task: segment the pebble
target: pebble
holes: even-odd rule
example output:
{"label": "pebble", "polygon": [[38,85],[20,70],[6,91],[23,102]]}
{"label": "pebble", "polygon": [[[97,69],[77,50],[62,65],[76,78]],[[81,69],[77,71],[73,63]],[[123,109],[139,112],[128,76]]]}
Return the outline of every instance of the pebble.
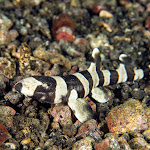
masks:
{"label": "pebble", "polygon": [[13,4],[14,3],[16,5],[25,6],[29,6],[27,7],[32,6],[36,6],[41,5],[39,4],[45,0],[32,0],[20,1],[21,0],[17,1],[19,0],[14,0]]}
{"label": "pebble", "polygon": [[144,90],[144,91],[150,95],[150,85],[149,85],[145,87]]}
{"label": "pebble", "polygon": [[27,108],[25,110],[25,116],[28,117],[34,118],[32,117],[37,117],[37,108],[35,107],[36,106],[31,105],[27,106]]}
{"label": "pebble", "polygon": [[149,12],[150,12],[150,2],[149,4],[148,2],[146,11]]}
{"label": "pebble", "polygon": [[76,45],[80,44],[78,45],[82,46],[83,44],[85,46],[87,44],[88,44],[86,39],[84,38],[76,38],[73,43]]}
{"label": "pebble", "polygon": [[78,132],[76,135],[76,137],[81,137],[79,136],[84,137],[85,137],[89,136],[95,139],[96,140],[102,139],[101,138],[101,132],[99,130],[97,121],[93,119],[91,119],[89,120],[84,123],[79,127]]}
{"label": "pebble", "polygon": [[144,136],[146,140],[150,141],[150,127],[142,133]]}
{"label": "pebble", "polygon": [[94,145],[95,150],[105,150],[109,149],[116,150],[120,150],[120,147],[118,142],[116,138],[112,135],[99,142]]}
{"label": "pebble", "polygon": [[10,37],[11,39],[9,40],[14,41],[16,40],[16,39],[19,35],[18,31],[14,29],[11,29],[9,32]]}
{"label": "pebble", "polygon": [[57,129],[55,130],[60,129],[60,126],[58,122],[52,122],[51,125],[52,129]]}
{"label": "pebble", "polygon": [[42,148],[38,146],[34,148],[36,149],[34,150],[42,150]]}
{"label": "pebble", "polygon": [[47,76],[56,76],[60,75],[60,66],[58,64],[54,64],[51,70],[49,70],[45,71],[44,75]]}
{"label": "pebble", "polygon": [[7,139],[7,135],[8,131],[6,127],[1,124],[0,125],[0,140],[1,142],[5,142]]}
{"label": "pebble", "polygon": [[19,31],[21,35],[25,36],[26,34],[27,36],[28,32],[27,27],[23,26],[24,27],[21,27],[20,31]]}
{"label": "pebble", "polygon": [[70,137],[74,136],[76,134],[77,130],[75,125],[71,124],[68,124],[63,127],[63,132],[64,134],[69,136]]}
{"label": "pebble", "polygon": [[15,143],[7,142],[5,144],[6,147],[12,150],[16,150],[17,149],[17,145]]}
{"label": "pebble", "polygon": [[5,15],[1,13],[0,14],[0,26],[2,30],[6,29],[6,30],[10,29],[13,25],[12,21]]}
{"label": "pebble", "polygon": [[99,13],[99,15],[100,17],[111,18],[114,16],[109,12],[105,10],[101,10]]}
{"label": "pebble", "polygon": [[139,89],[140,88],[134,88],[131,93],[133,98],[135,99],[139,99],[139,100],[143,99],[144,95],[145,95],[144,91]]}
{"label": "pebble", "polygon": [[9,30],[13,25],[12,21],[6,16],[4,14],[0,13],[0,45],[7,44],[8,44],[12,41],[13,41],[18,37],[18,33],[17,30],[11,29],[13,30]]}
{"label": "pebble", "polygon": [[51,38],[51,36],[48,23],[46,19],[42,18],[41,17],[38,21],[38,23],[39,31],[50,40]]}
{"label": "pebble", "polygon": [[31,68],[35,70],[32,71],[32,69],[29,73],[28,71],[29,75],[31,71],[31,76],[35,75],[39,75],[43,74],[48,70],[50,69],[51,65],[50,63],[37,59],[34,59],[34,57],[31,57]]}
{"label": "pebble", "polygon": [[[49,116],[47,112],[45,112],[42,110],[40,110],[38,114],[38,116],[40,120],[40,132],[46,132],[47,128],[48,129],[50,122]],[[35,107],[35,111],[37,108],[38,107]]]}
{"label": "pebble", "polygon": [[16,114],[16,112],[12,107],[8,106],[0,106],[0,116],[8,116],[12,115],[12,116]]}
{"label": "pebble", "polygon": [[65,106],[62,104],[58,105],[60,106],[55,106],[53,109],[48,111],[48,113],[52,115],[54,117],[53,122],[59,122],[62,127],[63,127],[68,124],[72,124],[71,110],[70,110],[69,106]]}
{"label": "pebble", "polygon": [[131,148],[134,149],[139,149],[146,146],[148,143],[143,139],[145,138],[136,137],[138,138],[134,138],[132,139],[128,142]]}
{"label": "pebble", "polygon": [[22,44],[19,49],[20,54],[19,61],[19,69],[21,74],[23,74],[23,73],[31,71],[31,65],[30,61],[31,55],[31,49],[26,43],[22,43]]}
{"label": "pebble", "polygon": [[53,145],[54,143],[52,138],[45,141],[47,142],[44,143],[44,147],[47,148]]}
{"label": "pebble", "polygon": [[23,145],[29,144],[31,142],[31,138],[26,138],[22,140],[21,143]]}
{"label": "pebble", "polygon": [[92,48],[92,49],[102,46],[107,46],[105,47],[109,46],[109,44],[108,37],[104,34],[100,34],[97,36],[96,37],[90,34],[89,34],[85,37],[90,39],[90,45]]}
{"label": "pebble", "polygon": [[[80,57],[82,58],[83,57],[85,53],[85,48],[87,52],[86,46],[80,43],[76,40],[75,40],[73,45],[69,42],[62,40],[59,42],[59,45],[62,51],[66,52],[69,56],[74,57],[72,58],[76,57],[79,58],[77,57],[81,58]],[[79,44],[76,44],[77,43]]]}
{"label": "pebble", "polygon": [[82,139],[74,143],[74,144],[72,148],[72,150],[93,150],[92,145],[93,141],[94,142],[96,141],[92,138],[90,137],[86,137]]}
{"label": "pebble", "polygon": [[92,111],[96,113],[96,107],[97,107],[96,103],[94,103],[91,99],[87,98],[87,101],[90,106],[92,110]]}
{"label": "pebble", "polygon": [[73,138],[69,138],[66,142],[66,145],[68,145],[68,147],[72,148],[72,145],[76,142],[76,138],[75,137],[71,137]]}
{"label": "pebble", "polygon": [[0,70],[4,76],[8,78],[8,79],[12,79],[16,74],[16,65],[13,61],[8,59],[5,57],[0,57]]}
{"label": "pebble", "polygon": [[117,41],[124,41],[130,43],[131,42],[131,38],[130,38],[123,36],[114,36],[114,40]]}
{"label": "pebble", "polygon": [[127,141],[124,137],[119,137],[117,140],[119,144],[120,148],[120,149],[127,150],[131,150],[130,146]]}
{"label": "pebble", "polygon": [[148,118],[148,125],[150,128],[150,107],[147,107],[145,110],[146,114]]}
{"label": "pebble", "polygon": [[23,132],[24,136],[29,136],[29,135],[31,132],[29,127],[24,127],[21,131],[21,135]]}
{"label": "pebble", "polygon": [[0,74],[0,92],[1,90],[0,95],[1,97],[2,93],[1,92],[5,90],[6,86],[6,84],[8,81],[7,77],[6,79],[4,75]]}
{"label": "pebble", "polygon": [[150,31],[148,30],[144,30],[144,36],[150,40]]}
{"label": "pebble", "polygon": [[73,7],[80,7],[81,5],[79,0],[71,0],[70,6],[71,5]]}
{"label": "pebble", "polygon": [[71,47],[68,47],[65,51],[67,54],[73,57],[80,57],[78,56],[83,57],[84,54],[78,51],[74,48],[70,46]]}
{"label": "pebble", "polygon": [[108,24],[102,21],[100,21],[99,23],[98,21],[98,26],[101,26],[99,27],[103,26],[108,32],[112,32],[112,30],[111,25]]}
{"label": "pebble", "polygon": [[128,99],[124,104],[117,106],[113,108],[112,108],[107,117],[107,124],[110,132],[117,133],[122,133],[136,131],[134,130],[139,131],[144,130],[148,128],[148,119],[144,109],[142,105],[138,100],[132,99]]}
{"label": "pebble", "polygon": [[7,44],[11,42],[11,35],[10,35],[8,30],[4,29],[5,30],[0,29],[0,46],[3,45]]}
{"label": "pebble", "polygon": [[43,48],[40,46],[35,49],[33,53],[34,57],[36,57],[43,60],[51,63],[52,64],[58,64],[65,67],[66,71],[70,70],[71,66],[71,64],[68,58],[66,58],[62,55],[58,53],[52,53],[48,52]]}
{"label": "pebble", "polygon": [[[40,127],[41,127],[40,122],[40,120],[35,118],[31,118],[23,116],[18,115],[18,116],[15,117],[13,121],[14,123],[15,125],[16,123],[17,128],[22,130],[23,129],[26,127],[29,127],[31,131],[32,129],[33,131],[33,128],[39,131]],[[34,132],[33,133],[34,135]]]}
{"label": "pebble", "polygon": [[15,93],[11,91],[9,92],[4,96],[5,100],[9,101],[10,102],[15,105],[21,100],[22,100],[22,95],[19,93]]}
{"label": "pebble", "polygon": [[92,9],[95,4],[95,1],[91,0],[85,0],[83,1],[82,2],[82,7],[87,8],[91,8]]}
{"label": "pebble", "polygon": [[0,122],[4,122],[2,123],[8,128],[14,127],[13,126],[13,116],[8,116],[0,115]]}
{"label": "pebble", "polygon": [[101,13],[99,12],[106,9],[105,6],[101,5],[100,5],[96,5],[92,8],[92,12],[95,14]]}
{"label": "pebble", "polygon": [[148,17],[147,19],[146,17],[145,23],[145,27],[148,29],[150,29],[150,17]]}
{"label": "pebble", "polygon": [[140,133],[136,131],[132,131],[134,132],[130,132],[130,135],[136,138],[139,137],[140,138],[144,138],[144,136]]}

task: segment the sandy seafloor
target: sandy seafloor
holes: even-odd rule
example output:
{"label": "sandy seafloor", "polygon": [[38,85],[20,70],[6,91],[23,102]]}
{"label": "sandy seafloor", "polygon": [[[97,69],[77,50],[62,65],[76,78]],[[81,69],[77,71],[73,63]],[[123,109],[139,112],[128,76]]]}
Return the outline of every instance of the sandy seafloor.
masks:
{"label": "sandy seafloor", "polygon": [[[101,69],[106,69],[110,70],[117,69],[119,65],[119,55],[123,53],[133,59],[126,63],[129,68],[144,68],[150,65],[150,0],[113,0],[109,1],[105,0],[48,0],[0,0],[0,149],[8,150],[12,149],[23,150],[88,150],[92,149],[99,150],[104,150],[108,149],[117,150],[139,149],[138,150],[150,149],[150,83],[149,78],[135,81],[112,85],[113,86],[100,87],[108,100],[107,103],[99,103],[95,101],[89,96],[85,98],[91,107],[95,117],[83,123],[78,121],[69,107],[66,102],[62,104],[51,104],[40,102],[36,99],[28,98],[14,90],[14,85],[23,78],[36,75],[43,75],[47,76],[58,75],[62,76],[85,70],[90,66],[92,50],[96,47],[100,49],[101,63]],[[65,15],[60,19],[61,14]]]}

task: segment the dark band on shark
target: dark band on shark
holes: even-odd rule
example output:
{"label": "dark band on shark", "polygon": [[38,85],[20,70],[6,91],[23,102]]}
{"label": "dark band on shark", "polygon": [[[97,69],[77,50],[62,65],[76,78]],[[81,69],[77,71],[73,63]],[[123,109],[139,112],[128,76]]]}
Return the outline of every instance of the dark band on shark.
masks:
{"label": "dark band on shark", "polygon": [[75,89],[77,91],[78,95],[79,98],[83,98],[84,96],[85,91],[84,90],[84,86],[76,76],[72,75],[68,75],[68,76],[63,77],[67,85],[67,87],[68,91],[72,91],[70,90]]}
{"label": "dark band on shark", "polygon": [[128,77],[127,81],[128,80],[129,81],[133,81],[134,79],[135,74],[133,68],[132,68],[125,66],[125,67]]}
{"label": "dark band on shark", "polygon": [[47,76],[33,76],[35,79],[43,83],[43,85],[41,85],[37,86],[37,87],[35,91],[33,96],[32,97],[36,99],[39,99],[41,101],[45,100],[47,104],[48,103],[55,103],[54,99],[55,101],[56,85],[56,80],[51,77]]}
{"label": "dark band on shark", "polygon": [[93,82],[92,78],[90,74],[86,69],[85,71],[79,72],[88,80],[89,84],[89,90],[91,91],[93,86]]}
{"label": "dark band on shark", "polygon": [[101,71],[98,69],[96,70],[100,80],[99,81],[98,87],[99,86],[103,86],[104,82],[104,77],[102,71]]}
{"label": "dark band on shark", "polygon": [[116,84],[118,81],[118,75],[117,71],[113,70],[110,70],[111,77],[110,78],[110,85]]}

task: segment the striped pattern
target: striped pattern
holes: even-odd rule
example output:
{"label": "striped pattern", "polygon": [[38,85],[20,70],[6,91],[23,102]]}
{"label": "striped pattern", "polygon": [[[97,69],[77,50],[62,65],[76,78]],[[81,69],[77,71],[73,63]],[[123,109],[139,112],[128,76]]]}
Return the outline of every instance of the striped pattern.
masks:
{"label": "striped pattern", "polygon": [[110,75],[111,75],[109,70],[102,70],[103,75],[104,79],[104,81],[103,85],[105,86],[110,84]]}
{"label": "striped pattern", "polygon": [[74,73],[76,74],[72,74],[77,77],[77,78],[80,82],[81,83],[82,83],[84,90],[84,97],[86,97],[89,93],[89,83],[87,79],[80,73]]}
{"label": "striped pattern", "polygon": [[[56,80],[51,77],[43,76],[34,76],[34,80],[35,78],[36,80],[42,82],[40,83],[44,83],[40,85],[37,85],[36,90],[35,90],[33,95],[29,97],[31,97],[37,99],[42,102],[51,103],[51,104],[55,103],[56,87]],[[26,79],[28,79],[27,77]]]}
{"label": "striped pattern", "polygon": [[111,85],[118,83],[135,80],[142,79],[144,76],[149,77],[149,68],[146,68],[146,70],[138,69],[134,70],[129,68],[123,64],[120,64],[120,67],[116,70],[104,70],[100,71],[99,68],[96,67],[95,63],[91,63],[91,65],[88,70],[87,70],[77,73],[63,77],[55,76],[56,77],[36,76],[30,77],[22,80],[18,83],[15,85],[16,91],[17,90],[27,96],[37,99],[42,102],[51,103],[60,103],[62,102],[62,98],[67,97],[67,96],[72,89],[76,90],[78,94],[78,97],[81,98],[85,97],[89,94],[91,93],[92,89],[98,86],[102,86]]}
{"label": "striped pattern", "polygon": [[126,66],[125,67],[128,78],[127,80],[129,81],[133,81],[134,79],[135,74],[133,69]]}
{"label": "striped pattern", "polygon": [[[99,51],[97,48],[93,50],[92,56],[96,62],[94,63],[92,62],[90,66],[87,70],[77,73],[63,77],[55,76],[50,77],[42,76],[35,76],[24,79],[19,82],[15,85],[16,90],[17,90],[27,96],[38,99],[39,101],[49,103],[61,103],[64,98],[67,102],[67,98],[71,100],[75,98],[73,98],[71,93],[75,93],[76,90],[77,99],[78,98],[83,98],[90,94],[97,98],[99,97],[95,94],[98,93],[102,93],[95,87],[102,86],[113,85],[113,84],[136,80],[141,79],[144,77],[149,77],[150,68],[147,67],[145,70],[139,69],[135,69],[131,68],[131,66],[121,63],[118,69],[114,70],[100,70],[100,56]],[[119,61],[125,62],[127,56],[125,55],[121,55],[119,59],[121,60]]]}
{"label": "striped pattern", "polygon": [[81,74],[88,80],[89,84],[89,93],[91,91],[93,86],[93,82],[92,77],[88,71],[86,70],[87,71],[83,71],[79,73]]}
{"label": "striped pattern", "polygon": [[103,86],[104,84],[104,77],[103,72],[98,69],[97,72],[97,73],[99,77],[99,82],[98,86]]}
{"label": "striped pattern", "polygon": [[118,81],[118,75],[117,71],[113,70],[110,70],[111,77],[110,78],[110,85],[116,84]]}
{"label": "striped pattern", "polygon": [[119,83],[126,82],[128,77],[125,67],[125,65],[124,64],[120,64],[119,68],[116,70],[118,74],[118,82],[116,83]]}
{"label": "striped pattern", "polygon": [[62,77],[56,76],[51,77],[56,81],[55,93],[55,97],[54,101],[55,105],[57,103],[61,103],[62,101],[62,97],[66,96],[67,94],[67,85],[65,81]]}
{"label": "striped pattern", "polygon": [[67,85],[67,88],[68,92],[69,92],[74,89],[75,90],[77,91],[78,95],[79,98],[83,98],[85,93],[84,86],[78,78],[79,77],[77,77],[74,75],[70,75],[63,77]]}
{"label": "striped pattern", "polygon": [[105,93],[102,89],[99,88],[99,86],[104,86],[111,85],[128,81],[131,81],[141,79],[144,77],[148,77],[149,79],[150,72],[150,68],[146,68],[145,70],[139,69],[133,69],[129,64],[130,59],[129,58],[128,60],[126,55],[121,55],[119,59],[122,62],[117,70],[100,70],[100,53],[99,51],[96,47],[93,51],[92,56],[95,61],[91,63],[90,67],[86,70],[78,73],[74,73],[73,75],[63,76],[65,77],[55,76],[50,77],[42,76],[35,76],[23,79],[15,85],[15,89],[27,96],[34,98],[42,102],[47,103],[53,103],[55,104],[60,103],[63,101],[67,101],[69,106],[73,111],[75,115],[79,121],[83,122],[94,117],[91,108],[87,102],[82,99],[83,98],[90,94],[92,98],[94,98],[97,102],[104,103],[108,101],[108,99]]}
{"label": "striped pattern", "polygon": [[100,78],[99,77],[96,70],[96,66],[95,63],[91,63],[90,67],[86,70],[90,73],[90,74],[92,78],[93,82],[93,87],[94,87],[98,86]]}

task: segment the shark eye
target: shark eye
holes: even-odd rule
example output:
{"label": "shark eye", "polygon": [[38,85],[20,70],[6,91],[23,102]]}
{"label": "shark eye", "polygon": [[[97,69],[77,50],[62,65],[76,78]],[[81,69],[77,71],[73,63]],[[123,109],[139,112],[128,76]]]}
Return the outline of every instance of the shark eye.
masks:
{"label": "shark eye", "polygon": [[22,83],[18,83],[15,85],[15,89],[20,92],[21,92],[22,87]]}

